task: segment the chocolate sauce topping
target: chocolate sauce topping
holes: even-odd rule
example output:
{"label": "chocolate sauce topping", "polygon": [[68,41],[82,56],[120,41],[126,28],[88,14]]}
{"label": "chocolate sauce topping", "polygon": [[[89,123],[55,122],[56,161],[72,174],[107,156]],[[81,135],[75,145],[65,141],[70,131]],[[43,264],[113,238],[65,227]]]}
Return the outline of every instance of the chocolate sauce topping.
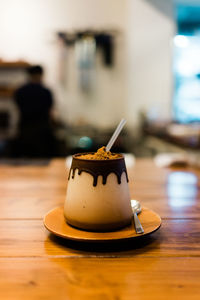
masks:
{"label": "chocolate sauce topping", "polygon": [[73,156],[73,158],[71,168],[69,174],[68,181],[69,179],[72,171],[72,178],[74,178],[75,174],[75,170],[78,169],[78,175],[79,175],[83,172],[87,172],[93,176],[93,186],[97,185],[98,176],[103,176],[103,180],[102,182],[105,186],[107,179],[107,178],[110,173],[114,173],[117,177],[118,183],[119,185],[121,182],[121,177],[123,172],[125,172],[127,181],[128,183],[128,177],[125,162],[123,156],[119,158],[115,159],[103,160],[97,160],[79,159],[78,156],[83,155],[83,153],[81,154],[77,154]]}

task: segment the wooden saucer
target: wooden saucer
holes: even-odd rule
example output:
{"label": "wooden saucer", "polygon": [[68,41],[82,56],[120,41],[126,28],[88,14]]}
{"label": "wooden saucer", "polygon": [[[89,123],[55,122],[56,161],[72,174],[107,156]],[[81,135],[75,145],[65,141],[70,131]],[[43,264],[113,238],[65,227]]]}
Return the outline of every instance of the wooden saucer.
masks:
{"label": "wooden saucer", "polygon": [[115,241],[136,238],[150,234],[154,232],[160,228],[161,224],[161,219],[159,215],[152,211],[146,208],[142,208],[142,212],[138,216],[142,225],[144,230],[144,234],[136,234],[134,224],[134,222],[129,226],[123,228],[119,230],[110,232],[91,232],[77,229],[73,227],[66,223],[63,212],[63,207],[57,207],[52,210],[45,215],[44,220],[44,224],[46,229],[57,236],[68,239],[72,240],[90,242],[96,242]]}

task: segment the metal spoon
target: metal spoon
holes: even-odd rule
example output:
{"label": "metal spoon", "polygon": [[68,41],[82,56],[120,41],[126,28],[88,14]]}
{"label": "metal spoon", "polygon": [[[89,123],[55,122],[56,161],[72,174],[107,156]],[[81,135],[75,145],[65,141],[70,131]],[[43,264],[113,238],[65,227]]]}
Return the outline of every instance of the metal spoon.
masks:
{"label": "metal spoon", "polygon": [[134,220],[136,233],[140,234],[143,233],[144,233],[143,227],[142,226],[137,215],[138,214],[142,211],[141,210],[140,202],[136,200],[131,200],[131,205],[133,213]]}

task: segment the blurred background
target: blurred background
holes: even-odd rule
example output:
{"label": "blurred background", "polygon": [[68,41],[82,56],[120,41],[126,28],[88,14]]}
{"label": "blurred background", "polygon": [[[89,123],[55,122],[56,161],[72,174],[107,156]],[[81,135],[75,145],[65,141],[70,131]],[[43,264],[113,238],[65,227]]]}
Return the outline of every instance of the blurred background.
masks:
{"label": "blurred background", "polygon": [[0,158],[16,158],[65,157],[76,152],[96,151],[99,146],[106,145],[116,126],[123,117],[128,121],[112,150],[118,152],[131,153],[137,157],[154,156],[161,153],[177,153],[182,155],[179,159],[184,161],[186,153],[190,155],[190,160],[196,163],[200,146],[200,0],[86,0],[82,1],[58,0],[0,0]]}

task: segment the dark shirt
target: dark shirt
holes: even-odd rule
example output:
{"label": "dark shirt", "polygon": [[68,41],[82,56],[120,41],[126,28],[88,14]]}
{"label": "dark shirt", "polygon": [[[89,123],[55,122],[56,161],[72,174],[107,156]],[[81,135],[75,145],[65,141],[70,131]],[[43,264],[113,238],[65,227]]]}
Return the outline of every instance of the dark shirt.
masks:
{"label": "dark shirt", "polygon": [[49,89],[45,88],[42,84],[38,83],[27,83],[16,91],[15,96],[15,101],[19,109],[20,113],[20,123],[23,124],[43,121],[44,122],[49,120],[49,116],[50,110],[53,104],[52,94],[51,93]]}

